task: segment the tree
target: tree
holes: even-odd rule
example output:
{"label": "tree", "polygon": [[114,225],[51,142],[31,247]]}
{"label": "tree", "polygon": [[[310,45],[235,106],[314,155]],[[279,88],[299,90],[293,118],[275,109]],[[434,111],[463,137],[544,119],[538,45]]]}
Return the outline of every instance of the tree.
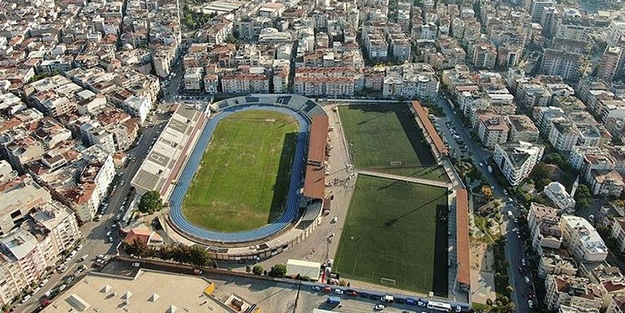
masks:
{"label": "tree", "polygon": [[591,200],[592,198],[592,194],[589,187],[585,184],[580,184],[578,187],[574,197],[575,201],[576,199],[578,209],[586,209],[590,207]]}
{"label": "tree", "polygon": [[162,201],[160,197],[160,193],[155,190],[151,190],[153,191],[149,191],[142,195],[138,208],[140,212],[148,214],[152,214],[161,210],[162,208]]}
{"label": "tree", "polygon": [[197,246],[194,246],[187,250],[189,260],[190,262],[189,263],[199,266],[206,266],[210,264],[210,259],[211,261],[209,254],[207,250],[201,247]]}
{"label": "tree", "polygon": [[251,272],[251,268],[248,264],[245,269],[246,273],[250,273]]}
{"label": "tree", "polygon": [[535,182],[537,182],[543,179],[548,178],[549,172],[549,168],[546,163],[542,162],[539,162],[534,168],[530,176]]}
{"label": "tree", "polygon": [[271,269],[269,273],[269,276],[273,277],[282,278],[286,276],[287,270],[286,265],[282,264],[275,264]]}
{"label": "tree", "polygon": [[264,270],[264,268],[260,265],[255,265],[252,269],[252,273],[255,275],[259,276],[263,274]]}
{"label": "tree", "polygon": [[482,186],[480,189],[480,194],[481,192],[488,201],[492,200],[493,194],[491,187],[487,185],[482,185]]}

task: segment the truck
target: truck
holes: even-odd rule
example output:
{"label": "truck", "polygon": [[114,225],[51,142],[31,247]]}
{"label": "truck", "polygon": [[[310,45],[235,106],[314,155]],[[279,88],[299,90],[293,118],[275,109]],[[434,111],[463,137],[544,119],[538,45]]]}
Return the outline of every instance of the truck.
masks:
{"label": "truck", "polygon": [[492,174],[492,168],[489,164],[487,168],[489,174]]}
{"label": "truck", "polygon": [[341,300],[339,297],[334,296],[330,296],[326,301],[327,304],[338,306],[340,304]]}

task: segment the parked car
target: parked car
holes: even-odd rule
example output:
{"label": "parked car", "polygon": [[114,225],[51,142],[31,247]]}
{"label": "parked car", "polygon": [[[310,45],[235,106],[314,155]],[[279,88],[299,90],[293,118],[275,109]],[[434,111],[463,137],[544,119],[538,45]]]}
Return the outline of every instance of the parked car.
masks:
{"label": "parked car", "polygon": [[530,278],[527,276],[524,277],[524,282],[529,285],[530,283]]}
{"label": "parked car", "polygon": [[321,287],[314,285],[313,285],[311,289],[315,291],[320,291],[321,289]]}
{"label": "parked car", "polygon": [[338,288],[334,290],[334,293],[339,294],[337,295],[342,295],[344,293],[343,290],[342,290]]}
{"label": "parked car", "polygon": [[136,262],[132,263],[133,268],[134,267],[138,267],[136,268],[140,267],[140,263]]}
{"label": "parked car", "polygon": [[377,304],[374,306],[374,310],[379,311],[380,311],[384,310],[385,306],[386,305],[381,304]]}

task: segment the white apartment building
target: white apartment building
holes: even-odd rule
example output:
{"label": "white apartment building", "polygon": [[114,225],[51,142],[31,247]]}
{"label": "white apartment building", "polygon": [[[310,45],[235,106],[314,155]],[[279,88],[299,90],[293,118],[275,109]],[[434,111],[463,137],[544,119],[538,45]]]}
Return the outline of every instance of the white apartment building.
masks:
{"label": "white apartment building", "polygon": [[0,302],[5,305],[21,293],[27,286],[38,281],[43,274],[48,264],[35,236],[28,232],[22,229],[17,229],[0,239]]}
{"label": "white apartment building", "polygon": [[135,96],[133,95],[128,98],[122,102],[122,106],[124,110],[126,110],[129,114],[138,119],[141,124],[143,124],[147,118],[148,115],[152,108],[152,104],[151,100],[147,97],[143,96]]}
{"label": "white apartment building", "polygon": [[607,248],[603,240],[596,230],[585,218],[576,216],[566,215],[561,216],[561,227],[563,235],[563,240],[569,251],[578,262],[587,263],[599,263],[605,261],[608,254]]}
{"label": "white apartment building", "polygon": [[512,142],[504,144],[496,144],[493,155],[495,162],[506,178],[512,187],[520,184],[522,180],[528,177],[534,167],[541,160],[544,150],[544,146],[521,141],[519,142]]}
{"label": "white apartment building", "polygon": [[203,69],[199,67],[195,67],[193,68],[189,68],[185,71],[184,80],[185,90],[194,91],[201,91],[202,89],[202,75]]}

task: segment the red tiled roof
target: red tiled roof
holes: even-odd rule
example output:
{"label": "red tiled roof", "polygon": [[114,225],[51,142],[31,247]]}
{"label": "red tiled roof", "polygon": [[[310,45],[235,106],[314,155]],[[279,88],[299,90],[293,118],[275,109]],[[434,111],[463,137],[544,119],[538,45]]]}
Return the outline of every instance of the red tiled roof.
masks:
{"label": "red tiled roof", "polygon": [[421,122],[427,133],[431,138],[438,152],[442,155],[447,155],[448,151],[447,147],[444,145],[442,140],[429,119],[428,115],[425,109],[421,105],[419,101],[415,100],[411,102],[414,110],[414,111]]}
{"label": "red tiled roof", "polygon": [[459,284],[470,285],[470,272],[469,249],[468,211],[468,195],[466,189],[457,189],[456,194],[456,220],[457,224],[456,228],[457,234],[457,250],[458,272],[457,276]]}

